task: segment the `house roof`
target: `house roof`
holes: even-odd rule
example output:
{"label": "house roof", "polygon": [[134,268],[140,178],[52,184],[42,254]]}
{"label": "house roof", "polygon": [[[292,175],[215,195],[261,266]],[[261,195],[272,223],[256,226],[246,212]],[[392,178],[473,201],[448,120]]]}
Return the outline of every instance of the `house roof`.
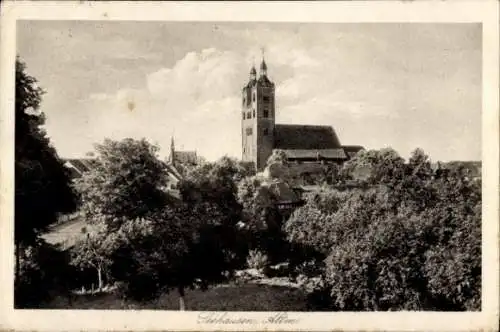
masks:
{"label": "house roof", "polygon": [[329,149],[336,149],[341,148],[340,142],[334,130],[331,126],[297,125],[281,124],[276,124],[274,133],[275,137],[275,149],[292,150],[310,150],[314,149],[318,150]]}
{"label": "house roof", "polygon": [[364,150],[364,147],[356,145],[343,145],[342,147],[349,158],[351,158],[356,155],[359,151]]}
{"label": "house roof", "polygon": [[84,173],[91,170],[93,166],[94,159],[88,158],[73,158],[69,159],[64,159],[65,163],[64,165],[71,170],[72,174],[73,177],[77,177],[80,176]]}
{"label": "house roof", "polygon": [[176,181],[180,181],[182,179],[182,175],[179,172],[174,165],[170,164],[166,164],[166,166],[167,174]]}
{"label": "house roof", "polygon": [[195,151],[174,151],[174,159],[176,162],[185,163],[196,164],[197,162],[197,155]]}
{"label": "house roof", "polygon": [[337,149],[313,149],[309,150],[303,149],[287,149],[283,150],[289,159],[342,159],[347,159],[347,156],[343,149],[339,148]]}

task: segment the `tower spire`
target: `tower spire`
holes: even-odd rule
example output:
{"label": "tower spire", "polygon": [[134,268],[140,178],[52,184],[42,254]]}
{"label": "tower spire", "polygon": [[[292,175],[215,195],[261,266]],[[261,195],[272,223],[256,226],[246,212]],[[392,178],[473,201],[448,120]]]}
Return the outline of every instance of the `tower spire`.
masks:
{"label": "tower spire", "polygon": [[263,46],[261,49],[262,57],[262,61],[260,67],[260,76],[266,76],[267,74],[267,66],[265,62],[265,50]]}
{"label": "tower spire", "polygon": [[174,141],[174,137],[173,133],[171,137],[170,152],[170,161],[173,165],[174,163],[174,157],[175,145]]}

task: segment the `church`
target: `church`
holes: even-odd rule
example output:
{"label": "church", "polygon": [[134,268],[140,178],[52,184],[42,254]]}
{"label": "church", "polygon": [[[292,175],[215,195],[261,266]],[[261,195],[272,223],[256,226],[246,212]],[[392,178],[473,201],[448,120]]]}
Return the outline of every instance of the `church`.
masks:
{"label": "church", "polygon": [[257,171],[261,171],[265,168],[267,160],[274,150],[283,150],[289,161],[295,163],[331,163],[342,164],[364,147],[349,145],[342,145],[335,131],[332,126],[316,125],[275,124],[276,113],[275,92],[275,85],[269,78],[267,72],[267,63],[262,59],[258,78],[255,66],[251,67],[249,80],[242,90],[241,134],[242,138],[242,161],[254,164]]}

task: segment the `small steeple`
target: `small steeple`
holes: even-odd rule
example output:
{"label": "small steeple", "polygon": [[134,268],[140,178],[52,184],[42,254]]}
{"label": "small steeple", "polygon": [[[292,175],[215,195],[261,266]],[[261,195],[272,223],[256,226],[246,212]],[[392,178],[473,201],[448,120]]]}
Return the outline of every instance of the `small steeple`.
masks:
{"label": "small steeple", "polygon": [[252,57],[252,66],[250,72],[250,81],[252,81],[256,80],[256,74],[257,74],[255,66],[255,59],[256,58]]}
{"label": "small steeple", "polygon": [[261,49],[262,53],[262,61],[260,67],[260,76],[267,76],[267,66],[265,62],[264,48]]}
{"label": "small steeple", "polygon": [[171,138],[170,153],[170,158],[169,158],[171,163],[173,164],[174,162],[174,153],[175,149],[174,138],[172,134]]}
{"label": "small steeple", "polygon": [[256,78],[256,70],[254,65],[253,65],[250,71],[250,80],[255,80]]}

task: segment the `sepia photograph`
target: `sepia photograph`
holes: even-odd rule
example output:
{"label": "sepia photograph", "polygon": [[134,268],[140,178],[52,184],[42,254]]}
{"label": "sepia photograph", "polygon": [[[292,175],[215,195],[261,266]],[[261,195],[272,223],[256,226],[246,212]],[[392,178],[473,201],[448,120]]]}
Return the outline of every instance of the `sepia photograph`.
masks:
{"label": "sepia photograph", "polygon": [[[484,103],[484,25],[480,22],[347,22],[244,20],[112,20],[107,12],[96,19],[16,19],[11,67],[15,75],[11,125],[13,134],[12,221],[12,274],[13,310],[64,310],[196,312],[196,324],[237,325],[297,323],[290,313],[389,312],[484,312],[484,232],[485,228],[484,155],[498,152],[498,139],[485,151],[484,129],[488,103]],[[267,311],[264,321],[244,315]],[[498,207],[496,196],[490,208]],[[486,213],[498,217],[498,210]]]}

